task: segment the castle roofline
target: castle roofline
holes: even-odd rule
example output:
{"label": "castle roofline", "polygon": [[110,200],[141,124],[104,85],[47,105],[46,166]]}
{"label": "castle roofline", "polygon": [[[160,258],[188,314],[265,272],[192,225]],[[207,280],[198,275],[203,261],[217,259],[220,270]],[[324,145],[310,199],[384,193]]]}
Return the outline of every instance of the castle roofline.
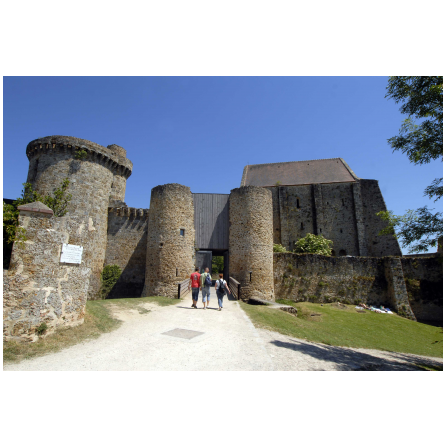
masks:
{"label": "castle roofline", "polygon": [[249,165],[245,166],[241,182],[241,186],[275,186],[279,184],[288,185],[298,185],[324,183],[356,182],[360,179],[342,158],[331,158],[325,159],[271,163]]}

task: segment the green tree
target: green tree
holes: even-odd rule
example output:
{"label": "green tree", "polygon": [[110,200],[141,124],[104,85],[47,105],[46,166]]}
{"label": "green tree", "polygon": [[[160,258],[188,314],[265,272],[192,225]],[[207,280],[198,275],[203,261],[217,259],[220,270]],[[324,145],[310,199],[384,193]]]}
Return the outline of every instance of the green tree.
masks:
{"label": "green tree", "polygon": [[[410,161],[416,165],[426,164],[434,160],[443,159],[443,76],[428,76],[411,77],[407,76],[394,76],[389,78],[386,97],[394,99],[396,103],[402,103],[400,111],[408,116],[403,122],[398,135],[387,140],[394,151],[400,150],[407,155]],[[410,252],[420,252],[427,251],[429,247],[434,247],[442,234],[442,213],[433,213],[425,206],[414,210],[407,210],[405,214],[401,216],[396,215],[389,211],[382,211],[377,214],[389,224],[381,231],[379,235],[392,234],[399,239],[403,247],[408,247]],[[425,188],[424,195],[436,201],[443,196],[443,178],[435,178],[430,185]]]}
{"label": "green tree", "polygon": [[213,256],[212,259],[212,275],[222,273],[224,268],[224,257],[222,256]]}
{"label": "green tree", "polygon": [[300,239],[295,242],[294,253],[307,253],[318,254],[322,255],[331,256],[333,241],[326,239],[321,235],[316,235],[307,233],[305,237]]}
{"label": "green tree", "polygon": [[101,283],[100,298],[105,299],[108,295],[119,279],[121,274],[121,270],[119,266],[115,264],[111,265],[106,265],[103,269],[101,276]]}
{"label": "green tree", "polygon": [[70,183],[68,179],[64,179],[60,187],[55,189],[52,195],[42,195],[33,190],[32,184],[28,183],[23,183],[22,196],[20,197],[11,204],[7,204],[3,201],[3,268],[9,268],[9,264],[12,248],[14,242],[23,243],[26,239],[26,233],[25,229],[18,226],[18,221],[19,213],[18,206],[30,203],[37,201],[41,202],[53,210],[55,216],[58,217],[65,215],[69,203],[72,196],[66,192]]}

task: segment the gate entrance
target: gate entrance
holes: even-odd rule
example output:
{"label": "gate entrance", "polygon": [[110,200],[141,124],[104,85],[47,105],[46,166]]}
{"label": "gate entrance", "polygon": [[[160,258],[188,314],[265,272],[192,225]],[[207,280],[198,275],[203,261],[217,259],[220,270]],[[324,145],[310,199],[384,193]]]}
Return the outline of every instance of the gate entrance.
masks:
{"label": "gate entrance", "polygon": [[229,194],[221,194],[193,193],[194,210],[195,244],[198,249],[196,253],[196,266],[200,267],[200,273],[206,266],[212,272],[212,256],[223,256],[224,260],[223,271],[224,279],[229,282]]}

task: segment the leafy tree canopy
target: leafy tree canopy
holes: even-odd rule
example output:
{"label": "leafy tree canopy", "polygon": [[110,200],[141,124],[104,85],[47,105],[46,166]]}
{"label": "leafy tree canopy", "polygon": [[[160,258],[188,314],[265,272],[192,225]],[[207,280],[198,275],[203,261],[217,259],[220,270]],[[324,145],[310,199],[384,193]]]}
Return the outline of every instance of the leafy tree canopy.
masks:
{"label": "leafy tree canopy", "polygon": [[[399,110],[408,116],[403,122],[398,136],[391,137],[388,141],[393,151],[400,150],[407,155],[410,161],[416,165],[425,164],[438,159],[443,160],[443,76],[437,76],[393,76],[389,78],[386,97],[394,99],[396,103],[403,103]],[[442,233],[442,213],[433,213],[425,206],[416,210],[409,210],[402,216],[395,215],[390,211],[382,211],[377,214],[388,223],[387,227],[381,231],[379,235],[392,234],[399,238],[403,247],[408,247],[410,252],[418,252],[427,251],[429,247],[435,246]],[[443,178],[435,178],[432,182],[424,191],[424,195],[436,201],[443,196]]]}

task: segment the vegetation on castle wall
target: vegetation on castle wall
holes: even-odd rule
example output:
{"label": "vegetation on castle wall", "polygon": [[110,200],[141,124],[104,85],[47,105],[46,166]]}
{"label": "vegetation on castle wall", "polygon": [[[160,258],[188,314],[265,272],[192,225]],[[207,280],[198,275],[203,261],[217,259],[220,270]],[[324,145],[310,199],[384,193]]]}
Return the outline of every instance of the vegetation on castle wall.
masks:
{"label": "vegetation on castle wall", "polygon": [[303,253],[316,254],[328,256],[331,256],[333,241],[326,239],[321,235],[316,235],[308,233],[304,238],[302,238],[295,242],[294,253]]}
{"label": "vegetation on castle wall", "polygon": [[273,252],[287,252],[286,248],[280,244],[273,244]]}
{"label": "vegetation on castle wall", "polygon": [[75,152],[74,156],[76,160],[84,160],[86,159],[88,154],[87,153],[85,150],[81,149],[77,149]]}
{"label": "vegetation on castle wall", "polygon": [[52,195],[42,195],[35,191],[31,183],[23,183],[22,197],[20,197],[11,204],[7,204],[3,201],[3,269],[9,268],[10,259],[13,243],[23,244],[26,239],[26,233],[25,229],[18,226],[19,213],[18,206],[38,201],[44,204],[54,211],[54,217],[61,217],[67,212],[67,208],[72,196],[67,191],[70,181],[66,178],[59,187],[54,190]]}

